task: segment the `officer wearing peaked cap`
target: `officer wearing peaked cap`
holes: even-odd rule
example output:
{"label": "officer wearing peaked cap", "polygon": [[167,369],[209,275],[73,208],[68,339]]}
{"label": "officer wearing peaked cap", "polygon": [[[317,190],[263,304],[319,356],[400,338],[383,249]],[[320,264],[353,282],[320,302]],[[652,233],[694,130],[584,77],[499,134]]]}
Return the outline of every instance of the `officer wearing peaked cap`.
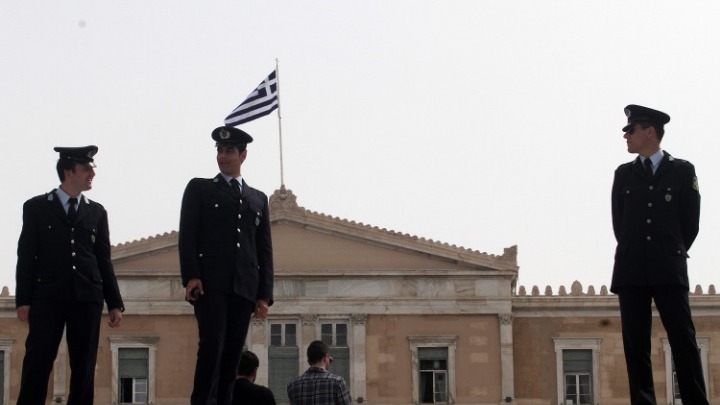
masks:
{"label": "officer wearing peaked cap", "polygon": [[625,107],[624,111],[627,118],[627,125],[623,126],[622,132],[627,132],[635,123],[642,122],[648,122],[653,123],[658,126],[662,127],[670,121],[670,116],[663,112],[649,108],[637,105],[629,105]]}
{"label": "officer wearing peaked cap", "polygon": [[212,131],[211,135],[216,144],[217,153],[216,158],[220,173],[211,179],[197,178],[190,180],[184,192],[180,218],[179,239],[180,270],[187,301],[193,304],[199,332],[199,343],[191,405],[230,405],[240,357],[252,314],[261,319],[266,317],[273,295],[273,268],[268,199],[264,193],[249,186],[241,176],[241,167],[247,156],[247,144],[253,141],[251,136],[238,128],[223,126]]}
{"label": "officer wearing peaked cap", "polygon": [[618,294],[621,314],[623,341],[629,379],[631,404],[656,404],[650,352],[652,313],[652,301],[654,301],[668,336],[676,369],[681,398],[684,404],[703,405],[708,402],[688,297],[689,286],[687,268],[688,252],[699,232],[700,195],[694,166],[689,162],[675,158],[661,148],[660,143],[664,135],[664,125],[670,121],[670,116],[664,112],[637,105],[628,105],[625,109],[627,124],[622,128],[628,152],[639,155],[634,161],[620,165],[615,172],[612,190],[612,214],[614,234],[617,241],[611,291]]}
{"label": "officer wearing peaked cap", "polygon": [[98,150],[94,145],[82,147],[56,147],[59,157],[56,167],[61,183],[58,188],[26,201],[23,207],[23,223],[18,245],[16,303],[18,320],[30,323],[17,405],[33,405],[45,403],[50,372],[65,328],[71,367],[71,373],[68,405],[92,405],[94,398],[94,378],[103,302],[107,303],[110,327],[118,327],[122,319],[123,304],[110,256],[110,245],[107,213],[103,206],[86,198],[83,193],[91,189],[95,173],[94,157]]}
{"label": "officer wearing peaked cap", "polygon": [[55,147],[54,151],[58,152],[61,160],[68,160],[78,162],[78,163],[89,164],[93,167],[96,167],[94,163],[94,157],[98,151],[98,147],[94,145],[88,145],[90,146],[78,147]]}
{"label": "officer wearing peaked cap", "polygon": [[237,128],[233,127],[221,126],[212,131],[211,135],[212,139],[216,141],[216,145],[217,144],[246,145],[252,142],[253,138],[245,132]]}

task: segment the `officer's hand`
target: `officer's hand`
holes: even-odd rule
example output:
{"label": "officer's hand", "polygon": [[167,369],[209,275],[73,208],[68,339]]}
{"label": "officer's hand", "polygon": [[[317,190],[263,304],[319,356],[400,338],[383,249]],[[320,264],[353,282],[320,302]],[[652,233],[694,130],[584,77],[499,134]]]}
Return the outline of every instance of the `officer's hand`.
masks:
{"label": "officer's hand", "polygon": [[188,281],[186,288],[185,300],[192,303],[196,300],[193,296],[193,290],[197,289],[200,295],[203,295],[204,293],[202,282],[199,278],[195,278]]}
{"label": "officer's hand", "polygon": [[21,306],[17,307],[17,317],[20,321],[25,322],[27,321],[29,316],[30,306],[28,305],[23,305],[25,306]]}
{"label": "officer's hand", "polygon": [[119,309],[113,309],[109,311],[109,315],[110,321],[109,319],[108,325],[112,328],[119,327],[122,320],[122,311]]}
{"label": "officer's hand", "polygon": [[257,319],[265,319],[268,313],[269,309],[268,302],[265,300],[257,300],[255,309],[254,314],[254,318]]}

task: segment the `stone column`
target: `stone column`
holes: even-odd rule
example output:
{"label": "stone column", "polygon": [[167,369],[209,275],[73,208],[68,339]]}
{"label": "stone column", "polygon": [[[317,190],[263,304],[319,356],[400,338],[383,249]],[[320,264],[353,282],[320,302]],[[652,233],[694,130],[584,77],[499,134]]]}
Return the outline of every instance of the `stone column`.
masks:
{"label": "stone column", "polygon": [[367,383],[366,364],[366,326],[368,314],[351,314],[352,330],[351,365],[350,377],[351,381],[349,382],[352,396],[356,403],[360,403],[366,401],[366,387]]}
{"label": "stone column", "polygon": [[311,314],[301,315],[301,320],[302,324],[299,332],[298,341],[299,352],[298,361],[299,361],[298,370],[304,372],[308,367],[306,352],[307,347],[313,340],[318,340],[317,331],[318,315]]}
{"label": "stone column", "polygon": [[513,343],[512,314],[498,314],[500,325],[500,346],[502,382],[501,381],[502,402],[509,402],[514,403],[514,374]]}
{"label": "stone column", "polygon": [[258,370],[256,382],[261,385],[268,386],[269,374],[268,376],[269,370],[268,364],[269,360],[268,348],[269,340],[267,330],[268,321],[264,320],[258,320],[253,318],[251,322],[248,334],[245,343],[247,347],[251,352],[255,353],[260,361],[260,366]]}

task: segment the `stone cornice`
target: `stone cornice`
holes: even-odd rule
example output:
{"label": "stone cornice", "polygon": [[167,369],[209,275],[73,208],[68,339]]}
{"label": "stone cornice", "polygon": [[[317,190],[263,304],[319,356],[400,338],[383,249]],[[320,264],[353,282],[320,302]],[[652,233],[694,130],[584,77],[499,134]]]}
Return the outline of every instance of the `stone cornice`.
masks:
{"label": "stone cornice", "polygon": [[130,257],[157,253],[163,251],[172,250],[177,248],[179,235],[177,231],[172,231],[138,240],[117,244],[112,247],[112,260],[121,260]]}

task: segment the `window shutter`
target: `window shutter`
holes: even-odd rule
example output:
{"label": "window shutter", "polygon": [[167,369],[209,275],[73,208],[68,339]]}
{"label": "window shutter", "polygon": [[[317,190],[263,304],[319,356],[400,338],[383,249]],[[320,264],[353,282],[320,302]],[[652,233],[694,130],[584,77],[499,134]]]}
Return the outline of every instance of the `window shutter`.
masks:
{"label": "window shutter", "polygon": [[288,403],[287,390],[287,385],[291,380],[299,375],[298,370],[299,352],[297,347],[284,347],[272,346],[268,348],[269,362],[268,366],[269,376],[269,387],[272,391],[276,399],[276,403]]}
{"label": "window shutter", "polygon": [[120,348],[118,351],[118,372],[120,378],[148,378],[148,348]]}
{"label": "window shutter", "polygon": [[349,373],[350,369],[350,361],[349,348],[345,347],[330,347],[330,353],[333,358],[333,362],[330,366],[329,371],[332,373],[342,376],[345,380],[347,384],[350,384],[350,377]]}
{"label": "window shutter", "polygon": [[418,347],[418,356],[419,360],[447,360],[448,356],[448,347]]}
{"label": "window shutter", "polygon": [[568,350],[563,350],[563,368],[564,372],[592,372],[592,350],[566,349]]}

